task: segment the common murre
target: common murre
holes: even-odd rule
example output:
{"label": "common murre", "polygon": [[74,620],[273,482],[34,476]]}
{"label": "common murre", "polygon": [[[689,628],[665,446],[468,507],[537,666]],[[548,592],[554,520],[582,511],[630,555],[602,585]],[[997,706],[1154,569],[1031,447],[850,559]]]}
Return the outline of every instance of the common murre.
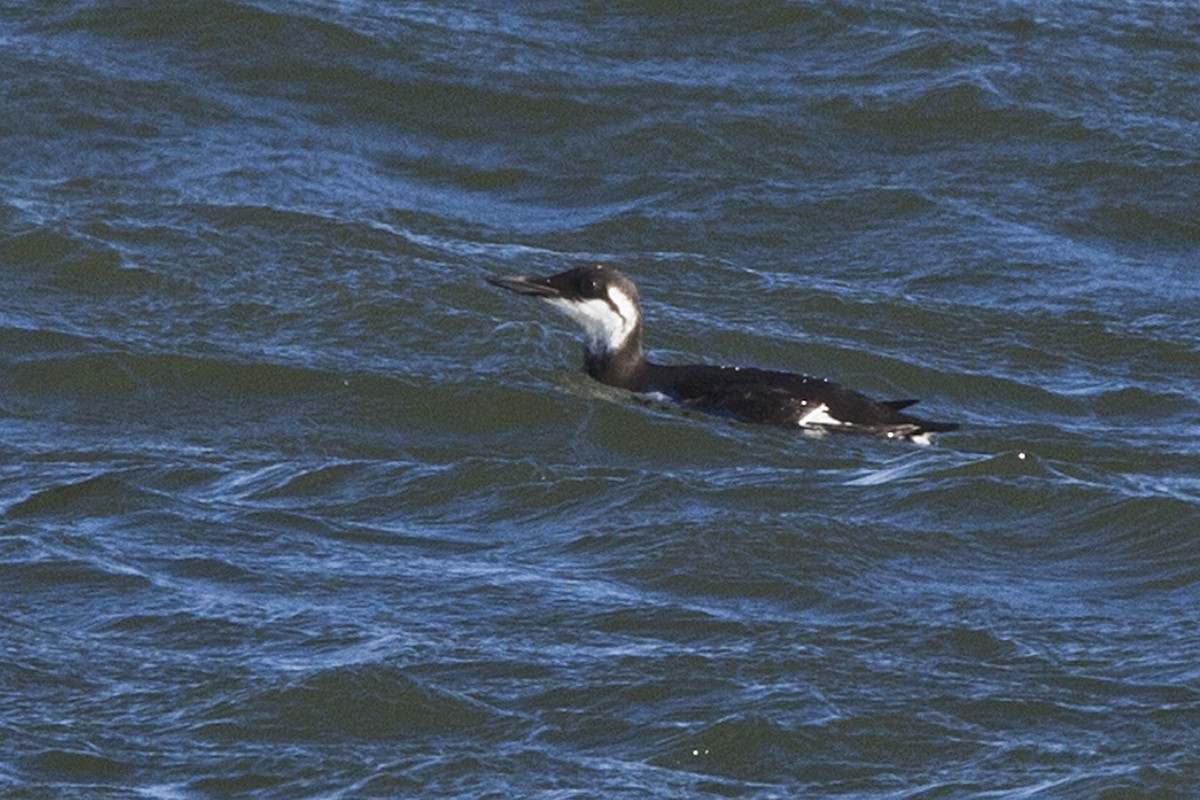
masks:
{"label": "common murre", "polygon": [[814,434],[837,432],[885,436],[928,444],[932,433],[956,430],[958,424],[923,420],[900,412],[918,400],[876,401],[833,382],[801,374],[750,368],[702,365],[669,366],[648,362],[642,347],[643,328],[637,289],[632,281],[618,269],[604,264],[571,269],[548,277],[488,277],[490,284],[545,301],[581,325],[585,333],[584,365],[589,376],[603,383],[641,394],[662,395],[687,407],[747,422],[797,429]]}

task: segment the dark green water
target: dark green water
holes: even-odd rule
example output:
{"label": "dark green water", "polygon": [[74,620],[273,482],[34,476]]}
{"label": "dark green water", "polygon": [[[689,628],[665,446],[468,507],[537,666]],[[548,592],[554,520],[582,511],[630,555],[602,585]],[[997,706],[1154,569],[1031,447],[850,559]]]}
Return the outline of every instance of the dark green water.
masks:
{"label": "dark green water", "polygon": [[[0,4],[0,662],[0,796],[17,798],[702,797],[973,798],[1188,798],[1200,794],[1200,102],[1200,10],[1188,3],[516,3],[98,2]],[[879,397],[921,397],[923,414],[963,424],[930,448],[838,437],[815,441],[640,403],[581,374],[577,331],[549,311],[485,285],[488,274],[547,273],[599,260],[618,265],[639,282],[650,349],[661,362],[713,361],[817,373]]]}

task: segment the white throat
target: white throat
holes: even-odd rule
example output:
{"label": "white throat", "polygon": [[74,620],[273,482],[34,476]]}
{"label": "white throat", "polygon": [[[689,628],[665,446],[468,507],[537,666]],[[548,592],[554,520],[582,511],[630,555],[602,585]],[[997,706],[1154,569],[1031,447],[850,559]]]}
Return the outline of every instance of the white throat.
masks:
{"label": "white throat", "polygon": [[637,328],[640,313],[635,302],[623,292],[611,286],[607,291],[608,300],[592,298],[577,301],[563,298],[547,298],[547,302],[579,324],[584,329],[586,350],[590,353],[599,354],[615,352],[624,346]]}

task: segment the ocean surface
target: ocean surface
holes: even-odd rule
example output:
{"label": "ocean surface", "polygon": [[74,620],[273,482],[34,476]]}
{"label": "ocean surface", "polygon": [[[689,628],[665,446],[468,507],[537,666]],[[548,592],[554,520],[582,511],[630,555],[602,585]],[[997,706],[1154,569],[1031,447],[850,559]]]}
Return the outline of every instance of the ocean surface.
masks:
{"label": "ocean surface", "polygon": [[[0,798],[1197,798],[1200,784],[1200,5],[1190,1],[979,2],[846,0],[642,2],[300,0],[3,0],[0,20]],[[927,447],[839,435],[816,440],[643,403],[583,375],[579,331],[548,308],[485,284],[491,274],[547,274],[594,261],[618,265],[640,285],[651,355],[665,363],[704,361],[810,372],[880,398],[921,397],[920,414],[963,425]]]}

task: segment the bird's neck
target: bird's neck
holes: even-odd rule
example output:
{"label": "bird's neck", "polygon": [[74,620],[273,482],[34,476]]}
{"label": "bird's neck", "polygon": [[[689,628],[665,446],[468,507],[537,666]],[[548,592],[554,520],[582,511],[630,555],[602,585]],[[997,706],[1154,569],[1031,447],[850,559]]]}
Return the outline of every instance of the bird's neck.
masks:
{"label": "bird's neck", "polygon": [[585,347],[584,361],[586,371],[590,377],[605,384],[640,392],[647,365],[641,342],[641,329],[640,322],[631,334],[615,349]]}

